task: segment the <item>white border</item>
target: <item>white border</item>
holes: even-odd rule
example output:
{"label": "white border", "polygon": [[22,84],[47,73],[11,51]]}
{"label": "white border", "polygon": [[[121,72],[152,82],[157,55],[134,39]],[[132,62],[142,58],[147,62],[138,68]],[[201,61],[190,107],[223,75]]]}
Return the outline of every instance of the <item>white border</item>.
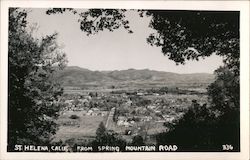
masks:
{"label": "white border", "polygon": [[[206,159],[241,160],[249,160],[249,43],[249,1],[201,1],[203,2],[195,1],[45,1],[41,0],[27,1],[13,1],[1,0],[1,38],[0,77],[0,92],[1,94],[0,99],[1,109],[0,148],[1,150],[0,155],[0,159],[26,159],[24,160],[33,159],[121,159],[119,160],[128,159],[143,159],[147,160],[156,159],[190,159],[195,160]],[[7,54],[8,42],[8,7],[23,7],[48,8],[52,7],[81,8],[113,8],[136,9],[158,9],[191,10],[233,10],[240,11],[240,43],[241,59],[240,81],[241,89],[240,93],[241,97],[240,102],[241,106],[240,110],[241,118],[241,152],[237,153],[233,152],[226,153],[216,152],[175,152],[139,153],[61,153],[13,153],[7,152],[7,83],[7,66],[8,58]]]}

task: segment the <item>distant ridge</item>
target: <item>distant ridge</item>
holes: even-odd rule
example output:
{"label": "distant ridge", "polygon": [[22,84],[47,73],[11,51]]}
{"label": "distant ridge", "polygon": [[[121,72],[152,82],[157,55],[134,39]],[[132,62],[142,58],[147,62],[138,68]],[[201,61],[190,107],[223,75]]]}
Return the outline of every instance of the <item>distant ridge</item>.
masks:
{"label": "distant ridge", "polygon": [[213,74],[205,73],[180,74],[171,72],[157,71],[146,69],[139,69],[141,70],[133,69],[122,70],[106,71],[92,71],[88,69],[75,66],[67,66],[63,71],[59,71],[56,75],[56,79],[61,82],[65,86],[76,86],[90,84],[103,85],[115,83],[129,83],[133,82],[140,83],[150,83],[154,82],[169,83],[209,83],[213,82],[215,78]]}

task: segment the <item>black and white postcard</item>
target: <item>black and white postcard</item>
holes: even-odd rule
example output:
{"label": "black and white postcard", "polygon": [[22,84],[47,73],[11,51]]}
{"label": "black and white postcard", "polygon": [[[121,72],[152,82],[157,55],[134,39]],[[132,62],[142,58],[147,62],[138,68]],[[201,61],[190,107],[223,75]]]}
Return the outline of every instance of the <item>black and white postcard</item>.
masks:
{"label": "black and white postcard", "polygon": [[2,1],[1,14],[1,159],[25,159],[29,158],[46,159],[103,159],[169,159],[210,159],[249,159],[249,12],[248,1],[183,2],[179,1],[163,2],[141,1],[135,2],[123,1],[117,2],[57,1],[53,2],[45,1]]}

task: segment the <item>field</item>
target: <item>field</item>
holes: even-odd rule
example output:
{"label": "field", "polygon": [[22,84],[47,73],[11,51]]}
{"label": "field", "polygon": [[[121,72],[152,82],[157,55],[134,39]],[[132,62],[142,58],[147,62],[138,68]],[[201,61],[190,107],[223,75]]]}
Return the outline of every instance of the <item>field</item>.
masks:
{"label": "field", "polygon": [[[56,134],[53,141],[56,142],[60,141],[60,140],[64,142],[71,139],[76,139],[78,142],[83,140],[83,142],[86,138],[89,139],[94,138],[96,133],[96,130],[101,122],[106,122],[107,116],[102,116],[86,115],[86,111],[64,111],[57,121],[59,125],[59,129]],[[75,115],[79,117],[80,118],[75,119],[69,118],[73,115]]]}

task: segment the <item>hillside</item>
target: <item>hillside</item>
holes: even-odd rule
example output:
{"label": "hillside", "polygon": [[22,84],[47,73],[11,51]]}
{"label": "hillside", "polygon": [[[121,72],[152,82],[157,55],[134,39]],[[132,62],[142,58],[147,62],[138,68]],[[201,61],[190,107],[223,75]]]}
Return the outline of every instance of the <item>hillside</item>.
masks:
{"label": "hillside", "polygon": [[177,74],[177,73],[157,71],[145,69],[141,70],[132,69],[117,71],[118,70],[112,71],[92,71],[87,69],[74,66],[69,66],[64,69],[56,74],[56,79],[60,82],[65,86],[70,86],[93,85],[98,85],[96,86],[103,85],[117,84],[136,83],[169,83],[173,84],[178,83],[188,83],[186,84],[195,83],[210,83],[215,79],[213,74],[204,73],[184,74]]}

